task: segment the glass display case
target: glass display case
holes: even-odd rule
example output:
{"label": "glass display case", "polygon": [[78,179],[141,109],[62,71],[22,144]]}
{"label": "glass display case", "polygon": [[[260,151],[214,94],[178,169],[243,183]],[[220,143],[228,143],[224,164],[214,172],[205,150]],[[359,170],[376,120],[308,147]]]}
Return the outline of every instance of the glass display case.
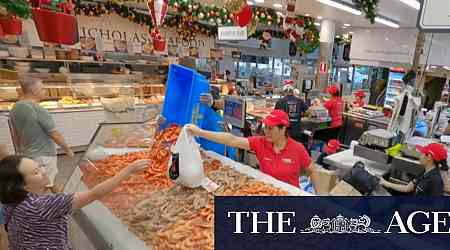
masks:
{"label": "glass display case", "polygon": [[[77,167],[65,187],[65,192],[70,193],[88,190],[117,174],[128,165],[137,160],[151,158],[151,152],[150,148],[153,144],[154,136],[156,131],[158,116],[161,108],[157,105],[149,105],[144,108],[138,107],[129,109],[125,112],[121,112],[106,114],[107,118],[105,122],[100,123],[92,138],[84,155],[80,160]],[[89,206],[78,211],[74,214],[74,218],[82,229],[88,236],[97,249],[149,249],[148,245],[128,230],[127,222],[129,218],[129,211],[158,187],[152,183],[152,177],[147,173],[142,173],[131,177],[111,193],[100,200],[95,202]],[[161,183],[161,188],[168,187],[170,183]],[[168,145],[162,149],[168,155]]]}
{"label": "glass display case", "polygon": [[[21,74],[21,77],[41,79],[44,85],[45,97],[41,104],[44,107],[52,110],[55,109],[91,108],[102,107],[101,98],[119,97],[123,95],[136,97],[135,104],[154,103],[158,103],[162,102],[165,89],[163,83],[164,77],[155,76],[150,79],[139,74],[87,74],[83,73],[79,74],[54,74],[28,73],[26,74]],[[21,91],[17,80],[0,80],[0,110],[5,111],[10,110],[21,95]]]}
{"label": "glass display case", "polygon": [[[92,138],[88,149],[66,185],[65,192],[70,193],[90,190],[96,185],[114,176],[132,162],[141,159],[150,159],[150,164],[146,170],[133,176],[126,180],[110,194],[73,213],[73,217],[79,227],[86,235],[96,249],[171,250],[183,245],[185,249],[214,249],[213,215],[214,211],[213,199],[215,195],[307,195],[302,190],[276,180],[254,169],[211,152],[202,152],[204,172],[207,176],[219,186],[212,194],[201,188],[190,189],[175,184],[167,176],[170,155],[170,148],[176,141],[181,129],[173,126],[155,134],[157,119],[154,115],[158,109],[150,107],[147,120],[137,120],[126,122],[105,122],[100,125]],[[139,113],[134,117],[143,117]]]}

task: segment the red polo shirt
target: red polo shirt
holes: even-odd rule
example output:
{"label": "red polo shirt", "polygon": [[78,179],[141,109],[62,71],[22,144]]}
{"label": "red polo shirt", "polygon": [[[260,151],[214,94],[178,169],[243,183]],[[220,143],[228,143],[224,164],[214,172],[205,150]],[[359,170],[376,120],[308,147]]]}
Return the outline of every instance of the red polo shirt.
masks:
{"label": "red polo shirt", "polygon": [[365,103],[363,99],[358,99],[354,101],[353,104],[354,107],[364,107]]}
{"label": "red polo shirt", "polygon": [[264,136],[254,136],[248,138],[251,150],[255,152],[262,172],[267,174],[279,180],[297,187],[299,187],[299,178],[301,171],[307,169],[310,165],[312,161],[308,153],[302,144],[297,142],[290,138],[288,140],[286,147],[278,153],[275,153],[272,143],[267,140]]}
{"label": "red polo shirt", "polygon": [[330,126],[331,128],[338,127],[342,126],[343,122],[342,114],[344,108],[344,104],[341,98],[339,97],[332,97],[332,98],[324,103],[324,107],[327,109],[332,121]]}

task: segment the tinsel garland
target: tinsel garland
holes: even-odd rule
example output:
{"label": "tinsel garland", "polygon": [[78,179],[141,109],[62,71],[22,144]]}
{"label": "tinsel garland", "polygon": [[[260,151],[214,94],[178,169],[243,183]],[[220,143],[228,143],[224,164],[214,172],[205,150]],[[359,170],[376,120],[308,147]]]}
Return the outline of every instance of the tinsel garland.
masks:
{"label": "tinsel garland", "polygon": [[[192,40],[199,34],[210,36],[217,36],[217,26],[234,26],[234,16],[233,12],[224,7],[219,7],[213,4],[203,4],[189,0],[169,0],[170,9],[163,26],[166,28],[176,28],[179,36],[185,40]],[[153,27],[151,17],[146,13],[139,9],[133,8],[117,1],[109,1],[102,3],[85,3],[76,5],[76,13],[91,16],[97,16],[108,15],[114,13],[126,18],[130,21],[148,27],[149,32]],[[253,8],[253,19],[249,29],[249,37],[252,38],[260,39],[264,31],[269,31],[272,37],[282,39],[286,38],[284,32],[275,30],[282,30],[282,25],[283,19],[277,15],[275,11],[271,9],[259,7]],[[298,48],[304,53],[309,53],[318,47],[319,33],[317,29],[314,25],[314,20],[311,18],[301,17],[305,19],[304,36],[298,43]],[[264,27],[264,30],[255,29],[257,27]]]}
{"label": "tinsel garland", "polygon": [[304,18],[304,33],[302,37],[298,40],[297,44],[298,50],[302,52],[303,54],[307,54],[313,52],[320,44],[320,34],[317,28],[314,23],[314,19],[305,17],[296,17],[299,18]]}
{"label": "tinsel garland", "polygon": [[379,0],[352,0],[356,7],[365,14],[367,19],[373,24],[375,23],[375,19]]}
{"label": "tinsel garland", "polygon": [[29,18],[31,15],[31,9],[27,1],[25,0],[0,0],[0,6],[4,7],[7,10],[8,14],[14,15],[25,19]]}

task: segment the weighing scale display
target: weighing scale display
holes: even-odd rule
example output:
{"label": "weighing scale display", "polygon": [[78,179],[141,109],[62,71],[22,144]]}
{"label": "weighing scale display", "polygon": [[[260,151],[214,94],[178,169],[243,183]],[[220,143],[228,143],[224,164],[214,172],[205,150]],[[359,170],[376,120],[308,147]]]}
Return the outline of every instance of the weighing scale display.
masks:
{"label": "weighing scale display", "polygon": [[236,127],[243,128],[245,123],[245,110],[246,106],[245,104],[245,100],[244,100],[240,98],[231,96],[227,96],[226,98],[225,96],[224,111],[224,121]]}

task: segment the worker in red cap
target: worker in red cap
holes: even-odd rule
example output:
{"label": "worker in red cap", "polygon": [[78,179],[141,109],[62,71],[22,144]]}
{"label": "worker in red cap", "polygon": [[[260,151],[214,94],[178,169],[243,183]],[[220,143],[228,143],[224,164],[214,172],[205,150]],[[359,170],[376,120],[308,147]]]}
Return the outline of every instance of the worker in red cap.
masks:
{"label": "worker in red cap", "polygon": [[332,139],[337,139],[341,128],[343,124],[343,117],[344,103],[340,95],[340,88],[338,84],[333,84],[327,88],[327,92],[331,95],[331,99],[324,102],[324,106],[328,111],[331,121],[330,127],[326,130],[320,132],[315,139],[321,140],[326,142]]}
{"label": "worker in red cap", "polygon": [[334,140],[330,140],[325,146],[323,151],[319,156],[316,161],[316,163],[326,169],[329,169],[330,166],[324,162],[324,158],[331,155],[336,153],[339,152],[339,151],[341,147],[341,143],[337,140],[333,139]]}
{"label": "worker in red cap", "polygon": [[402,193],[414,193],[419,196],[442,196],[444,192],[444,182],[442,177],[440,171],[448,171],[447,158],[447,148],[441,144],[437,143],[432,143],[424,147],[418,145],[417,149],[421,154],[420,163],[425,168],[425,173],[407,185],[397,184],[381,179],[380,184],[386,187]]}
{"label": "worker in red cap", "polygon": [[194,136],[198,136],[212,141],[233,147],[255,152],[257,159],[258,159],[261,171],[279,180],[300,188],[299,179],[300,174],[305,174],[311,177],[311,182],[315,188],[318,183],[318,177],[315,169],[315,165],[304,146],[292,139],[288,136],[289,118],[288,114],[280,110],[274,110],[263,120],[264,130],[264,136],[254,136],[246,138],[236,136],[229,133],[218,132],[214,132],[203,130],[192,124],[188,125],[188,129]]}
{"label": "worker in red cap", "polygon": [[289,118],[290,125],[288,129],[289,136],[290,136],[295,140],[302,143],[307,141],[305,137],[304,139],[303,132],[301,126],[301,120],[305,112],[307,111],[308,107],[304,101],[300,98],[295,96],[294,93],[295,88],[292,86],[293,82],[292,80],[288,80],[284,81],[285,85],[283,87],[283,91],[285,96],[281,99],[276,102],[275,109],[282,110],[288,114]]}
{"label": "worker in red cap", "polygon": [[366,96],[365,92],[361,89],[354,93],[355,99],[352,103],[352,107],[355,108],[365,107],[365,103],[364,99]]}

